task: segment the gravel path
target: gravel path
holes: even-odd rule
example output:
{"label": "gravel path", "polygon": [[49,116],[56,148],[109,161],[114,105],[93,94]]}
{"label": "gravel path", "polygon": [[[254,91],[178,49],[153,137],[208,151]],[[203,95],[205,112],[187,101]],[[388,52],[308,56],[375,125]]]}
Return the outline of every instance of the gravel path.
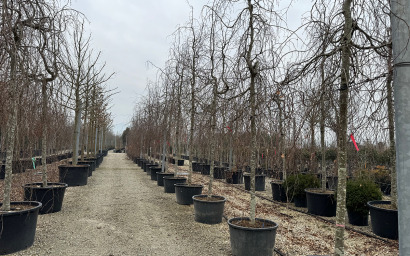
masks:
{"label": "gravel path", "polygon": [[27,250],[12,255],[96,255],[100,256],[135,255],[230,255],[229,233],[226,221],[216,225],[208,225],[195,222],[193,206],[185,206],[175,203],[175,194],[167,194],[163,192],[163,187],[158,187],[156,183],[134,163],[126,158],[126,154],[110,152],[101,165],[88,180],[88,185],[80,187],[69,187],[66,192],[63,208],[61,212],[39,216],[35,244]]}

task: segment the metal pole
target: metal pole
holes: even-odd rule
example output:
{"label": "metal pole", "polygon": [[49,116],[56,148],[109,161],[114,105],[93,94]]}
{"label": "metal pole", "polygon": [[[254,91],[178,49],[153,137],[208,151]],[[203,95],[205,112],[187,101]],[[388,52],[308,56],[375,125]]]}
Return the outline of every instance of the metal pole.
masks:
{"label": "metal pole", "polygon": [[410,2],[406,0],[391,1],[392,16],[391,14],[393,54],[394,64],[394,73],[393,84],[394,88],[395,116],[396,144],[396,162],[398,197],[398,210],[399,240],[399,247],[400,255],[410,255],[410,206],[409,202],[410,194],[410,172],[407,172],[410,168],[410,100],[410,52],[408,49],[408,40],[410,36],[409,30],[410,18]]}

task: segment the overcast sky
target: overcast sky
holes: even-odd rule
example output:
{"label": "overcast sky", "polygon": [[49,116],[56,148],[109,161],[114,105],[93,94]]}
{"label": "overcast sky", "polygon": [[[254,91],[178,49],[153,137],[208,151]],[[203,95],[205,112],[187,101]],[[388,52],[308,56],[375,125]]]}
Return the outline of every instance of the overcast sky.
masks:
{"label": "overcast sky", "polygon": [[[145,89],[148,79],[154,80],[156,72],[151,68],[147,68],[146,61],[151,61],[156,65],[162,67],[166,61],[171,40],[168,36],[172,34],[178,26],[186,23],[190,14],[190,9],[186,0],[73,0],[72,4],[73,8],[85,14],[89,22],[88,29],[92,36],[92,45],[95,51],[102,51],[102,58],[106,63],[106,73],[115,72],[115,76],[108,82],[110,88],[118,87],[118,93],[113,97],[111,110],[113,117],[114,132],[120,134],[128,126],[133,114],[135,104],[139,97],[145,94]],[[203,6],[209,0],[190,0],[197,15]],[[292,19],[298,21],[302,11],[300,7],[300,0],[291,15]]]}

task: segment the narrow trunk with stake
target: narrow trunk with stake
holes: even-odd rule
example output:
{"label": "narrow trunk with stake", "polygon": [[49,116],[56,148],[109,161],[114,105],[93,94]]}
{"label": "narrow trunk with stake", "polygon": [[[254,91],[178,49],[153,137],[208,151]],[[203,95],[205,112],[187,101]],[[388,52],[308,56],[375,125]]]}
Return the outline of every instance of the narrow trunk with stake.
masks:
{"label": "narrow trunk with stake", "polygon": [[410,22],[410,5],[409,1],[403,0],[391,1],[391,10],[392,38],[394,67],[394,79],[393,77],[394,93],[395,127],[397,140],[396,147],[397,190],[401,192],[398,195],[398,212],[399,234],[400,240],[399,247],[400,255],[410,255],[410,205],[408,201],[410,197],[410,172],[408,171],[410,168],[410,111],[410,104],[409,100],[410,96],[410,52],[408,49],[408,40],[410,36],[409,26]]}
{"label": "narrow trunk with stake", "polygon": [[347,152],[346,148],[347,138],[347,128],[348,106],[348,99],[350,75],[349,71],[350,65],[350,59],[351,55],[350,50],[352,30],[351,4],[353,0],[344,0],[343,9],[344,21],[345,21],[342,40],[341,61],[341,83],[339,91],[339,120],[338,143],[338,177],[337,198],[336,221],[335,246],[335,255],[344,255],[344,235],[345,227],[346,205],[346,184],[347,162]]}

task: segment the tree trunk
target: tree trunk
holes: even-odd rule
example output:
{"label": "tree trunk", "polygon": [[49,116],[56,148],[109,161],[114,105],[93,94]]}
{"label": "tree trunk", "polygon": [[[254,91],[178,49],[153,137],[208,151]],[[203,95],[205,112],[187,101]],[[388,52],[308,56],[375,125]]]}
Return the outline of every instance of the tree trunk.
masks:
{"label": "tree trunk", "polygon": [[322,175],[321,184],[322,192],[325,192],[326,190],[327,173],[326,172],[326,161],[325,134],[325,101],[325,94],[326,90],[325,81],[325,73],[324,68],[325,60],[323,57],[320,64],[321,83],[320,106],[321,115],[320,118],[320,125],[321,147],[321,177]]}
{"label": "tree trunk", "polygon": [[74,122],[73,143],[73,149],[72,164],[77,166],[78,160],[79,142],[81,126],[81,119],[82,105],[82,101],[80,97],[79,85],[77,85],[76,92],[75,91],[76,96],[76,100],[75,115]]}
{"label": "tree trunk", "polygon": [[7,122],[7,126],[6,143],[7,143],[5,168],[4,189],[4,195],[1,210],[4,211],[9,211],[10,209],[11,192],[12,178],[12,163],[14,156],[15,136],[17,124],[18,105],[19,107],[18,87],[16,79],[16,58],[17,52],[14,48],[10,56],[10,77],[11,75],[10,84],[10,92],[9,96],[10,100],[10,109],[9,116]]}
{"label": "tree trunk", "polygon": [[42,83],[42,179],[43,187],[47,187],[47,160],[46,162],[47,156],[47,117],[48,111],[47,104],[48,99],[47,96],[47,84],[46,80],[43,79],[41,83]]}
{"label": "tree trunk", "polygon": [[390,165],[391,175],[391,203],[393,208],[397,209],[397,185],[396,162],[396,154],[395,141],[394,118],[394,114],[393,91],[392,82],[393,78],[392,55],[392,50],[393,49],[389,48],[389,56],[387,61],[388,69],[388,74],[386,83],[387,95],[388,120],[389,138],[389,145],[390,143],[389,152]]}
{"label": "tree trunk", "polygon": [[346,183],[347,161],[347,154],[346,147],[348,108],[348,97],[350,76],[349,72],[350,64],[350,51],[352,28],[352,23],[351,10],[350,8],[352,0],[344,0],[343,7],[343,13],[345,21],[343,35],[341,45],[342,43],[341,64],[341,80],[339,100],[340,113],[339,116],[338,149],[338,178],[337,199],[336,222],[335,245],[335,255],[344,255],[344,234],[345,226],[346,204]]}

